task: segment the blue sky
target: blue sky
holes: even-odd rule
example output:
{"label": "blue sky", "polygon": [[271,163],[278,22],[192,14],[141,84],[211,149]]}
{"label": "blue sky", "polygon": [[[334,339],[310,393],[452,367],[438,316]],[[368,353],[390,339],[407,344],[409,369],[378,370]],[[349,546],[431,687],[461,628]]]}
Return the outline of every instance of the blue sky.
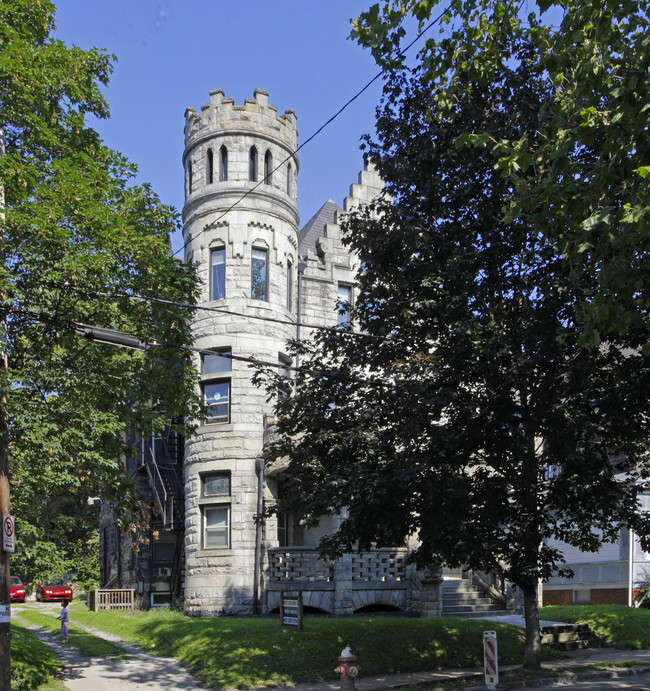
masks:
{"label": "blue sky", "polygon": [[[139,166],[140,180],[150,182],[163,201],[180,211],[183,203],[183,174],[182,165],[184,113],[188,106],[198,109],[209,100],[210,89],[221,88],[240,105],[258,88],[266,89],[280,114],[291,107],[298,115],[299,144],[309,137],[379,71],[369,54],[347,38],[351,27],[348,21],[372,4],[371,0],[242,0],[238,2],[221,0],[58,0],[55,37],[84,48],[96,46],[116,55],[117,61],[106,95],[111,109],[111,120],[92,123],[110,147],[117,149]],[[299,153],[298,203],[302,226],[329,197],[340,205],[363,165],[358,141],[363,133],[374,131],[374,111],[382,90],[380,79]],[[173,250],[181,246],[180,236],[173,239]]]}

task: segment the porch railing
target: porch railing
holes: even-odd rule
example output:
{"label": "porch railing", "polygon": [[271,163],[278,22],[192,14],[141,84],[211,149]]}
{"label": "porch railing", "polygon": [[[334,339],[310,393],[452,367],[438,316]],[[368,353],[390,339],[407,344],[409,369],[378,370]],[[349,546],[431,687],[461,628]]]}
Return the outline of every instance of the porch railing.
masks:
{"label": "porch railing", "polygon": [[90,592],[89,608],[93,611],[106,610],[130,610],[134,609],[134,589],[96,589]]}
{"label": "porch railing", "polygon": [[269,580],[274,581],[334,581],[334,563],[320,559],[317,548],[303,548],[274,548],[269,550]]}
{"label": "porch railing", "polygon": [[[269,580],[278,582],[287,581],[309,581],[332,582],[341,566],[341,561],[334,562],[321,559],[317,548],[301,547],[292,547],[288,548],[273,548],[269,550]],[[359,582],[378,582],[400,581],[406,578],[406,548],[388,548],[350,554],[348,566],[351,570],[351,580]]]}

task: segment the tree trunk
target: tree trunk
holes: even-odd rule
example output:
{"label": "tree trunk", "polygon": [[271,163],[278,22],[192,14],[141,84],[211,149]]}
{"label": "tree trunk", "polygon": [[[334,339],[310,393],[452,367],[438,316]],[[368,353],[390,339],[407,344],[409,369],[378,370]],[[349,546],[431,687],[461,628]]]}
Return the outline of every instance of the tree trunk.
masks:
{"label": "tree trunk", "polygon": [[526,638],[525,647],[524,668],[531,670],[539,670],[541,665],[541,635],[539,625],[539,610],[537,596],[537,588],[535,584],[528,584],[522,588],[524,598],[524,607]]}

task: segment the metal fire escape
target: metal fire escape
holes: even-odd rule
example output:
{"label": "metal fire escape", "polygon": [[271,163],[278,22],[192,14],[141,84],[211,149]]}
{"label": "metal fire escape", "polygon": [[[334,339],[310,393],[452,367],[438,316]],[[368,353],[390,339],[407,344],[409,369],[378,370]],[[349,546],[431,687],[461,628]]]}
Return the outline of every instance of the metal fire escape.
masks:
{"label": "metal fire escape", "polygon": [[171,590],[173,599],[177,598],[182,588],[184,571],[184,486],[179,475],[184,453],[184,438],[168,430],[161,436],[141,440],[141,467],[146,471],[153,494],[154,503],[159,511],[164,530],[174,533],[176,537],[176,546],[173,560]]}
{"label": "metal fire escape", "polygon": [[146,470],[153,493],[154,500],[159,510],[164,529],[174,531],[182,531],[184,527],[184,488],[179,476],[178,469],[179,454],[183,454],[178,444],[182,445],[182,439],[176,435],[169,433],[163,436],[142,440],[142,465]]}

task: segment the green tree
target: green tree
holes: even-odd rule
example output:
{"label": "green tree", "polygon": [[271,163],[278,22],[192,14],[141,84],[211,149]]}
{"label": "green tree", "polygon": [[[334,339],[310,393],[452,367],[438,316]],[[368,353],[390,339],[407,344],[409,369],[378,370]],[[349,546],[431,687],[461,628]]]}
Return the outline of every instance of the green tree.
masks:
{"label": "green tree", "polygon": [[[0,156],[0,185],[5,192],[0,229],[0,281],[7,332],[8,367],[0,372],[1,390],[6,397],[8,433],[1,441],[9,450],[13,512],[17,518],[17,551],[12,570],[35,579],[66,567],[92,571],[92,566],[78,561],[79,544],[95,538],[98,510],[85,502],[90,495],[99,496],[129,510],[131,483],[120,460],[132,451],[125,442],[127,429],[148,437],[173,420],[197,419],[201,405],[195,391],[195,376],[189,350],[191,308],[178,305],[194,303],[198,282],[192,267],[170,257],[170,234],[179,228],[176,212],[162,204],[148,185],[134,185],[135,166],[103,144],[96,132],[86,125],[86,116],[109,117],[101,89],[108,81],[113,58],[100,50],[85,51],[52,38],[54,7],[48,0],[15,0],[0,3],[0,127],[4,135],[4,155]],[[133,351],[86,339],[81,325],[93,325],[129,334],[152,346]]]}
{"label": "green tree", "polygon": [[579,283],[558,244],[527,218],[504,219],[503,210],[517,189],[517,181],[500,173],[499,156],[492,147],[467,147],[458,142],[458,132],[488,133],[496,140],[516,141],[527,135],[534,147],[552,97],[547,79],[530,60],[535,48],[522,36],[501,44],[502,64],[485,84],[470,70],[460,75],[451,119],[443,88],[433,88],[424,69],[411,77],[399,70],[391,73],[377,117],[377,142],[368,141],[368,154],[386,183],[388,197],[351,216],[344,225],[344,240],[360,260],[352,320],[364,333],[323,331],[311,343],[294,345],[301,350],[301,371],[294,395],[287,395],[285,380],[269,371],[265,376],[270,395],[285,391],[276,402],[278,440],[270,447],[270,460],[289,458],[283,505],[314,525],[323,514],[342,513],[341,529],[320,543],[327,554],[403,543],[410,535],[417,538],[416,560],[421,566],[440,563],[500,573],[523,592],[526,620],[526,667],[540,666],[537,584],[562,567],[562,553],[551,545],[554,538],[589,551],[616,537],[622,524],[632,526],[645,540],[650,530],[647,518],[635,514],[635,478],[647,475],[648,403],[646,393],[650,372],[641,353],[624,349],[626,339],[613,335],[607,347],[587,349],[580,344],[579,318],[585,296],[594,289],[596,278],[583,274]]}
{"label": "green tree", "polygon": [[[507,218],[521,218],[536,225],[550,240],[558,243],[578,283],[585,272],[594,281],[581,306],[582,343],[595,346],[615,333],[628,335],[631,347],[638,347],[638,328],[644,329],[648,319],[647,291],[650,241],[648,217],[650,206],[648,125],[650,48],[648,4],[639,0],[540,0],[525,5],[525,18],[521,3],[510,0],[453,0],[440,10],[438,0],[386,0],[374,5],[354,22],[352,37],[371,51],[378,63],[388,69],[403,63],[404,19],[415,18],[422,29],[433,17],[444,29],[440,38],[427,38],[419,56],[428,78],[440,94],[440,105],[447,117],[454,118],[455,102],[464,86],[463,74],[470,73],[482,86],[490,83],[506,57],[501,47],[513,38],[524,37],[532,48],[527,58],[538,74],[546,74],[551,99],[538,133],[524,131],[515,139],[493,137],[490,132],[471,132],[465,143],[487,145],[498,155],[497,167],[512,180],[513,192],[507,203]],[[650,355],[650,343],[639,344]]]}

